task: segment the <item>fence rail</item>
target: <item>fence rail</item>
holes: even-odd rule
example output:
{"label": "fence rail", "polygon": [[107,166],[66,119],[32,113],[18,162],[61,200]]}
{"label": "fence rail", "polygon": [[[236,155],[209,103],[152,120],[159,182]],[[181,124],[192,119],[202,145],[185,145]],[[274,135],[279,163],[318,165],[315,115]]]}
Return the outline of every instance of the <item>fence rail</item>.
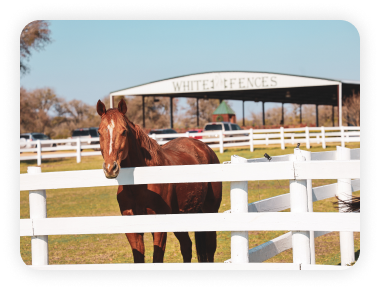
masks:
{"label": "fence rail", "polygon": [[[349,264],[352,260],[351,237],[349,233],[360,230],[360,213],[315,213],[310,210],[310,198],[315,201],[341,194],[342,188],[340,184],[342,180],[350,185],[343,190],[351,192],[360,188],[360,180],[355,180],[351,183],[351,178],[360,178],[360,160],[349,160],[352,156],[360,159],[360,153],[356,150],[338,147],[338,151],[334,154],[327,152],[312,155],[308,152],[295,149],[295,154],[280,156],[269,162],[259,159],[246,160],[240,157],[233,156],[230,164],[171,166],[127,168],[122,169],[117,180],[107,180],[101,170],[95,170],[40,173],[40,167],[28,167],[28,174],[20,174],[20,190],[29,190],[30,200],[30,219],[20,219],[20,236],[31,236],[32,246],[32,265],[38,269],[100,269],[127,268],[139,269],[130,265],[62,265],[48,266],[48,235],[91,234],[101,234],[143,232],[220,231],[231,231],[231,260],[211,266],[179,266],[178,269],[293,269],[297,270],[320,269],[342,269],[337,267],[313,265],[313,239],[330,231],[339,231],[344,234],[341,238],[342,265]],[[46,211],[46,189],[71,188],[136,184],[206,182],[212,181],[231,181],[231,211],[226,213],[169,215],[47,218]],[[290,179],[290,193],[254,203],[247,204],[247,180],[271,180],[274,179]],[[252,249],[248,249],[248,231],[262,231],[286,230],[291,232]],[[247,262],[261,262],[275,254],[293,247],[293,264],[257,264],[253,266]],[[307,179],[338,179],[338,183],[308,190]],[[140,268],[168,269],[172,266],[141,266]],[[316,160],[320,160],[323,156],[332,158],[328,161],[313,161],[310,156]],[[291,207],[291,212],[274,212]],[[309,154],[310,162],[303,158]],[[229,262],[237,266],[228,266]]]}
{"label": "fence rail", "polygon": [[[286,144],[306,143],[306,149],[310,149],[310,144],[315,143],[322,144],[322,148],[326,148],[326,143],[336,142],[340,142],[343,148],[346,142],[360,142],[360,127],[323,127],[281,128],[277,129],[241,130],[237,131],[215,132],[215,138],[203,138],[198,140],[208,144],[212,148],[219,148],[220,153],[224,153],[224,148],[233,147],[249,146],[252,153],[255,145],[259,145],[280,144],[282,149],[285,149]],[[94,138],[47,140],[40,140],[23,143],[29,146],[37,146],[33,148],[20,149],[20,153],[32,152],[36,152],[36,155],[20,156],[20,160],[37,160],[37,164],[41,165],[42,159],[76,157],[79,164],[82,156],[94,156],[101,155],[100,151],[88,152],[81,152],[81,150],[88,149],[95,149],[100,150],[100,144],[89,144],[92,142],[99,142],[99,137]],[[156,140],[161,146],[169,141],[161,140],[167,138],[192,137],[190,138],[209,136],[210,132],[199,132],[195,133],[163,134],[158,135],[154,134],[150,135],[151,138]],[[67,150],[76,150],[75,153],[42,154],[42,152],[55,151],[64,151]],[[52,145],[54,144],[67,144],[65,145],[58,145],[54,147],[43,147],[43,145]],[[235,137],[227,137],[224,135],[230,135]],[[73,142],[77,145],[72,146]],[[242,136],[233,136],[235,135],[244,135]]]}

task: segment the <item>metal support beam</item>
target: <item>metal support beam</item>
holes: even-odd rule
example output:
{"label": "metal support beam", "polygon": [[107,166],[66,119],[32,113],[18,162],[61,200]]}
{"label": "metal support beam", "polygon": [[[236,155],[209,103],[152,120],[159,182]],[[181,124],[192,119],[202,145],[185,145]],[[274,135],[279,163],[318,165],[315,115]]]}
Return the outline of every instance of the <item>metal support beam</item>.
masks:
{"label": "metal support beam", "polygon": [[282,112],[281,125],[284,126],[284,103],[282,103]]}
{"label": "metal support beam", "polygon": [[262,102],[262,119],[263,127],[265,124],[265,110],[264,106],[265,102]]}
{"label": "metal support beam", "polygon": [[318,104],[316,104],[316,127],[319,127],[319,123],[318,108]]}
{"label": "metal support beam", "polygon": [[245,109],[244,111],[244,105],[245,101],[243,99],[242,103],[242,107],[243,117],[243,121],[242,125],[245,126],[245,111],[244,113]]}
{"label": "metal support beam", "polygon": [[197,127],[199,127],[199,98],[196,99],[197,114]]}
{"label": "metal support beam", "polygon": [[302,124],[302,104],[300,104],[300,124]]}
{"label": "metal support beam", "polygon": [[332,105],[332,125],[334,128],[334,105]]}
{"label": "metal support beam", "polygon": [[174,129],[173,128],[173,97],[170,97],[170,128]]}
{"label": "metal support beam", "polygon": [[337,87],[337,93],[338,109],[338,126],[341,127],[342,125],[342,93],[342,85],[340,82],[339,85]]}

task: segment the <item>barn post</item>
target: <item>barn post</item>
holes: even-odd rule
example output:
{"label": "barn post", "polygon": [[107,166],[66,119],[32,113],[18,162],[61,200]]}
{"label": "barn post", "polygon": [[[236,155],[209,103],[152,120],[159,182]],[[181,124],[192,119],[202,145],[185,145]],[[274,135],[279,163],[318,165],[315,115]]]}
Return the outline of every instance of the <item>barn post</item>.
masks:
{"label": "barn post", "polygon": [[36,148],[37,150],[37,165],[40,166],[41,164],[41,158],[42,160],[41,151],[42,151],[41,148],[41,140],[39,139],[35,142],[37,142]]}
{"label": "barn post", "polygon": [[342,124],[342,83],[339,83],[338,87],[337,85],[337,89],[338,99],[337,97],[338,103],[338,126],[340,127],[344,126]]}
{"label": "barn post", "polygon": [[170,97],[170,128],[173,129],[173,97]]}
{"label": "barn post", "polygon": [[[292,231],[293,260],[293,263],[302,264],[311,264],[310,241],[310,231]],[[290,182],[290,202],[291,212],[308,212],[308,199],[307,184],[307,180],[293,179]],[[297,162],[305,161],[305,157],[301,155],[301,150],[298,148],[294,148],[294,155],[290,155],[290,161]]]}
{"label": "barn post", "polygon": [[316,104],[316,127],[319,127],[319,119],[318,108],[318,104]]}
{"label": "barn post", "polygon": [[[249,254],[248,231],[232,231],[231,234],[231,263],[249,263]],[[248,181],[237,181],[235,182],[231,182],[231,214],[248,213]],[[234,155],[231,158],[231,164],[238,164],[247,163],[247,159]]]}
{"label": "barn post", "polygon": [[302,124],[302,104],[300,104],[300,124]]}
{"label": "barn post", "polygon": [[[32,264],[33,266],[48,265],[48,235],[32,235],[31,240]],[[33,222],[34,219],[40,219],[47,218],[46,201],[46,190],[33,190],[29,192],[29,200],[30,214],[30,218]],[[28,174],[41,174],[41,167],[28,167]]]}
{"label": "barn post", "polygon": [[244,113],[245,109],[244,111],[244,105],[245,101],[243,99],[242,104],[242,111],[243,115],[242,126],[245,126],[245,111]]}
{"label": "barn post", "polygon": [[197,116],[197,128],[199,128],[199,98],[196,98],[196,102]]}
{"label": "barn post", "polygon": [[[354,239],[353,232],[340,232],[340,241],[341,261],[341,265],[344,266],[348,265],[355,261],[354,243]],[[337,192],[337,197],[341,200],[351,200],[352,195],[351,179],[338,179]],[[337,146],[337,160],[351,160],[351,149]],[[344,212],[340,205],[339,207],[339,212]]]}
{"label": "barn post", "polygon": [[265,107],[265,102],[262,102],[262,122],[264,127],[265,125],[265,108],[264,105]]}

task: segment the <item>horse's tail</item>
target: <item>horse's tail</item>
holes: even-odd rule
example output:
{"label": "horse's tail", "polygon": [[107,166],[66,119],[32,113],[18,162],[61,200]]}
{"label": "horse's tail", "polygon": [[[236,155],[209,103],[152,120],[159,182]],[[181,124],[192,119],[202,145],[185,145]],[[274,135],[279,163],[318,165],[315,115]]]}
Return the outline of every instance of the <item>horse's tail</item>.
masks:
{"label": "horse's tail", "polygon": [[198,258],[198,262],[208,262],[207,256],[206,245],[206,232],[195,232],[195,239],[197,256]]}
{"label": "horse's tail", "polygon": [[334,203],[338,209],[339,205],[343,210],[345,212],[356,212],[356,211],[360,212],[360,197],[351,197],[350,199],[346,200],[338,199],[340,198],[336,197],[338,201]]}

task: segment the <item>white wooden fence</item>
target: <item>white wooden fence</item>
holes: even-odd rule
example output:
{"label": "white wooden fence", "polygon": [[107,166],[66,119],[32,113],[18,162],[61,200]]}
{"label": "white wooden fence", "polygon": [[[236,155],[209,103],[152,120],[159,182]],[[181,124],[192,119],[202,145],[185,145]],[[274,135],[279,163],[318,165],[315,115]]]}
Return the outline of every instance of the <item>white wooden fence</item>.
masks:
{"label": "white wooden fence", "polygon": [[[252,153],[255,145],[281,144],[281,149],[285,149],[286,144],[291,144],[293,145],[297,143],[306,144],[306,148],[310,150],[310,144],[315,143],[322,144],[322,148],[326,148],[326,143],[336,142],[340,142],[343,148],[346,142],[360,142],[360,127],[323,127],[281,128],[277,129],[243,130],[222,132],[216,133],[215,138],[199,139],[201,141],[206,143],[212,148],[219,148],[221,154],[224,152],[224,148],[228,147],[249,146]],[[36,148],[24,149],[20,149],[20,153],[27,152],[37,152],[37,155],[25,156],[20,155],[20,160],[37,160],[37,165],[41,165],[41,160],[48,158],[57,158],[76,157],[78,163],[81,162],[81,156],[86,156],[101,155],[100,151],[88,152],[80,152],[84,149],[100,149],[100,145],[86,145],[80,144],[86,141],[99,141],[99,137],[89,139],[72,139],[48,140],[28,142],[31,145],[36,145]],[[207,136],[211,134],[208,132],[192,133],[188,133],[151,135],[150,137],[156,140],[161,146],[169,141],[161,141],[158,139],[169,138]],[[68,145],[52,147],[41,147],[41,144],[55,144],[59,143],[76,143],[75,146]],[[64,150],[77,150],[73,153],[43,154],[40,153],[47,151],[61,151]],[[225,137],[224,134],[231,135],[245,135],[247,136]]]}
{"label": "white wooden fence", "polygon": [[[360,213],[313,213],[310,207],[311,200],[315,201],[337,195],[347,199],[352,189],[356,191],[361,184],[356,180],[349,187],[341,188],[340,183],[351,183],[352,178],[360,179],[360,161],[347,159],[360,159],[359,151],[339,147],[337,152],[311,153],[295,149],[295,154],[275,157],[269,162],[263,159],[246,160],[240,157],[232,156],[230,164],[122,168],[117,179],[106,179],[102,170],[93,170],[41,173],[39,167],[28,167],[28,174],[20,174],[20,190],[29,190],[30,219],[20,219],[20,236],[32,236],[32,267],[39,269],[196,269],[292,269],[296,270],[329,269],[341,269],[345,267],[313,265],[313,244],[311,232],[315,233],[315,237],[331,231],[349,232],[351,234],[341,234],[342,266],[352,262],[353,240],[352,231],[360,231]],[[48,235],[129,233],[136,232],[180,232],[183,231],[231,231],[231,259],[225,263],[217,263],[134,265],[125,264],[99,265],[48,265]],[[46,218],[46,197],[45,190],[50,189],[121,185],[122,184],[141,184],[207,182],[214,181],[231,181],[231,211],[226,213],[202,214],[88,217]],[[290,179],[290,194],[276,197],[251,204],[247,203],[247,180],[272,180],[274,179]],[[293,231],[249,251],[248,246],[248,231],[262,231]],[[293,247],[293,263],[267,264],[259,263],[291,247]],[[307,186],[307,179],[338,179],[338,184],[329,185],[312,189]],[[291,207],[291,212],[275,212]],[[305,159],[309,154],[310,160]],[[326,158],[331,160],[319,161]]]}

